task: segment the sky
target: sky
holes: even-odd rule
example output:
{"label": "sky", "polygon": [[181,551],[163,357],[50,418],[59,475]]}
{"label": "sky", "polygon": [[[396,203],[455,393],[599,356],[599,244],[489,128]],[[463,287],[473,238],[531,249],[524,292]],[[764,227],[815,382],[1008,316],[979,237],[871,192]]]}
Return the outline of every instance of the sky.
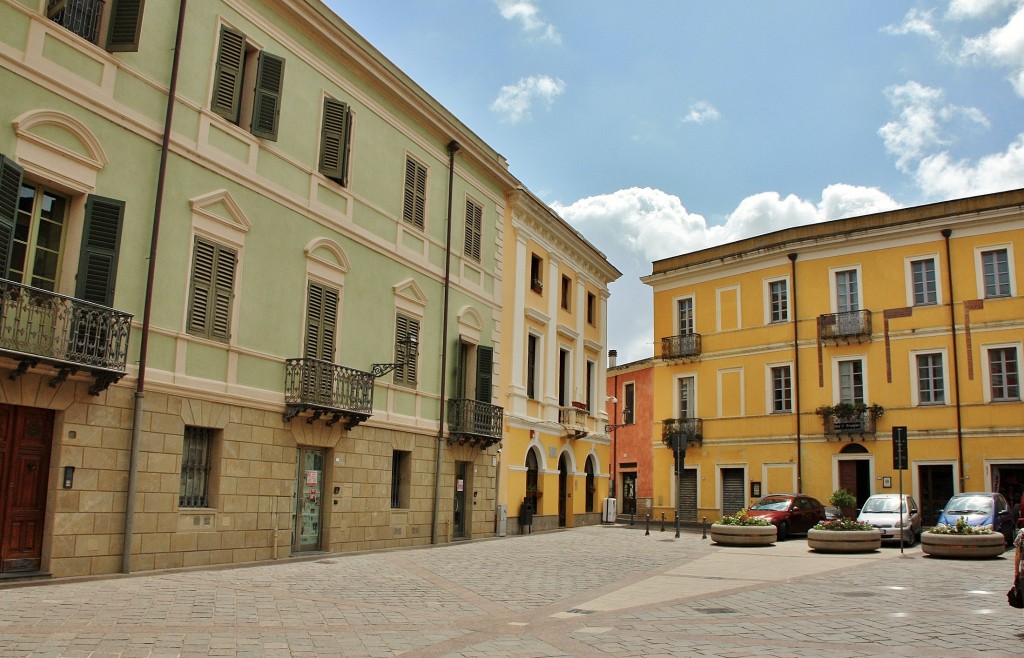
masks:
{"label": "sky", "polygon": [[652,290],[638,280],[652,271],[652,261],[788,227],[1024,187],[1024,0],[712,0],[324,0],[329,7],[509,162],[511,173],[600,249],[624,275],[609,288],[608,348],[618,350],[620,364],[654,356]]}

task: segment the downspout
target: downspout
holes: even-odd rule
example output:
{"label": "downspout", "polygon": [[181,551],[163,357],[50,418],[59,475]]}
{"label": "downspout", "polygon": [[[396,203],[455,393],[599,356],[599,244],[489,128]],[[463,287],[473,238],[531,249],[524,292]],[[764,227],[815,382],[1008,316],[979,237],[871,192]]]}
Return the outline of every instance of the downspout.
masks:
{"label": "downspout", "polygon": [[131,437],[130,457],[126,501],[122,556],[122,573],[130,573],[136,492],[141,440],[140,436],[145,394],[145,381],[150,321],[163,197],[166,180],[166,173],[179,68],[181,47],[185,20],[187,0],[179,0],[179,9],[168,94],[155,197],[148,268],[142,320],[142,327]]}
{"label": "downspout", "polygon": [[796,455],[797,477],[797,491],[802,493],[802,446],[800,392],[800,378],[798,336],[797,287],[796,270],[796,261],[798,256],[796,252],[788,254],[791,265],[792,293],[793,351],[794,366],[793,379],[793,400],[796,425]]}
{"label": "downspout", "polygon": [[949,283],[950,328],[952,347],[952,367],[955,399],[955,407],[958,459],[958,470],[959,492],[966,491],[964,470],[963,449],[962,416],[959,376],[959,364],[955,317],[955,301],[953,285],[950,238],[952,230],[947,228],[941,231],[945,243],[947,276]]}
{"label": "downspout", "polygon": [[437,529],[444,437],[445,407],[446,401],[445,397],[448,339],[448,325],[451,255],[453,186],[455,156],[460,149],[458,142],[452,139],[447,146],[449,157],[449,172],[444,285],[443,290],[442,333],[440,362],[441,366],[439,400],[439,417],[437,438],[434,489],[431,530],[431,544],[437,544]]}

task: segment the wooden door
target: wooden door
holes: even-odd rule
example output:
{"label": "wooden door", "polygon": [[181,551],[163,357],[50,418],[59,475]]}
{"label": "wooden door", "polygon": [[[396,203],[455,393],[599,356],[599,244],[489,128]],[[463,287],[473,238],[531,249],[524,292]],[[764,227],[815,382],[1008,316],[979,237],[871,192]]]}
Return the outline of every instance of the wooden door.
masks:
{"label": "wooden door", "polygon": [[40,570],[45,517],[49,466],[53,429],[53,412],[50,410],[0,405],[0,486],[3,494],[0,498],[0,572],[35,571]]}

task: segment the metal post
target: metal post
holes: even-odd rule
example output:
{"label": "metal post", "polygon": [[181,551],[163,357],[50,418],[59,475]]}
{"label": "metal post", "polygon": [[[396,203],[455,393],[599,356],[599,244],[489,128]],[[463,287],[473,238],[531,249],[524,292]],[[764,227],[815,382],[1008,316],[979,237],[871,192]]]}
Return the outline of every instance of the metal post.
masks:
{"label": "metal post", "polygon": [[680,476],[681,472],[680,455],[679,445],[681,442],[682,437],[681,433],[674,437],[675,443],[675,466],[676,474],[675,509],[675,538],[680,538],[680,518],[681,480]]}
{"label": "metal post", "polygon": [[663,511],[661,518],[661,532],[665,532],[665,521],[666,521],[665,517],[665,513]]}
{"label": "metal post", "polygon": [[646,529],[645,536],[649,536],[650,534],[650,515],[649,513],[646,517]]}
{"label": "metal post", "polygon": [[634,526],[634,511],[631,511],[630,514],[630,524],[629,522],[630,527]]}
{"label": "metal post", "polygon": [[702,517],[702,539],[707,539],[707,521],[706,517]]}

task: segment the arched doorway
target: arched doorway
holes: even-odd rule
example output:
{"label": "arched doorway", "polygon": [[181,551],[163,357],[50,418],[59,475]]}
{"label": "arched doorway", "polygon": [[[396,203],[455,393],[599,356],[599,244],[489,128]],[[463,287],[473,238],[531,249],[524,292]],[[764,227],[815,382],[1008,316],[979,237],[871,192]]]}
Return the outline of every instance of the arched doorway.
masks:
{"label": "arched doorway", "polygon": [[585,511],[588,513],[593,513],[596,505],[596,480],[595,476],[596,466],[594,457],[591,455],[587,457],[585,466],[586,480],[586,490]]}
{"label": "arched doorway", "polygon": [[558,518],[558,527],[566,527],[567,521],[567,500],[568,488],[568,465],[565,452],[559,458],[558,466],[559,474]]}
{"label": "arched doorway", "polygon": [[846,489],[856,497],[857,503],[859,509],[871,494],[870,453],[864,446],[858,443],[849,443],[840,450],[837,467],[838,471],[838,488]]}

